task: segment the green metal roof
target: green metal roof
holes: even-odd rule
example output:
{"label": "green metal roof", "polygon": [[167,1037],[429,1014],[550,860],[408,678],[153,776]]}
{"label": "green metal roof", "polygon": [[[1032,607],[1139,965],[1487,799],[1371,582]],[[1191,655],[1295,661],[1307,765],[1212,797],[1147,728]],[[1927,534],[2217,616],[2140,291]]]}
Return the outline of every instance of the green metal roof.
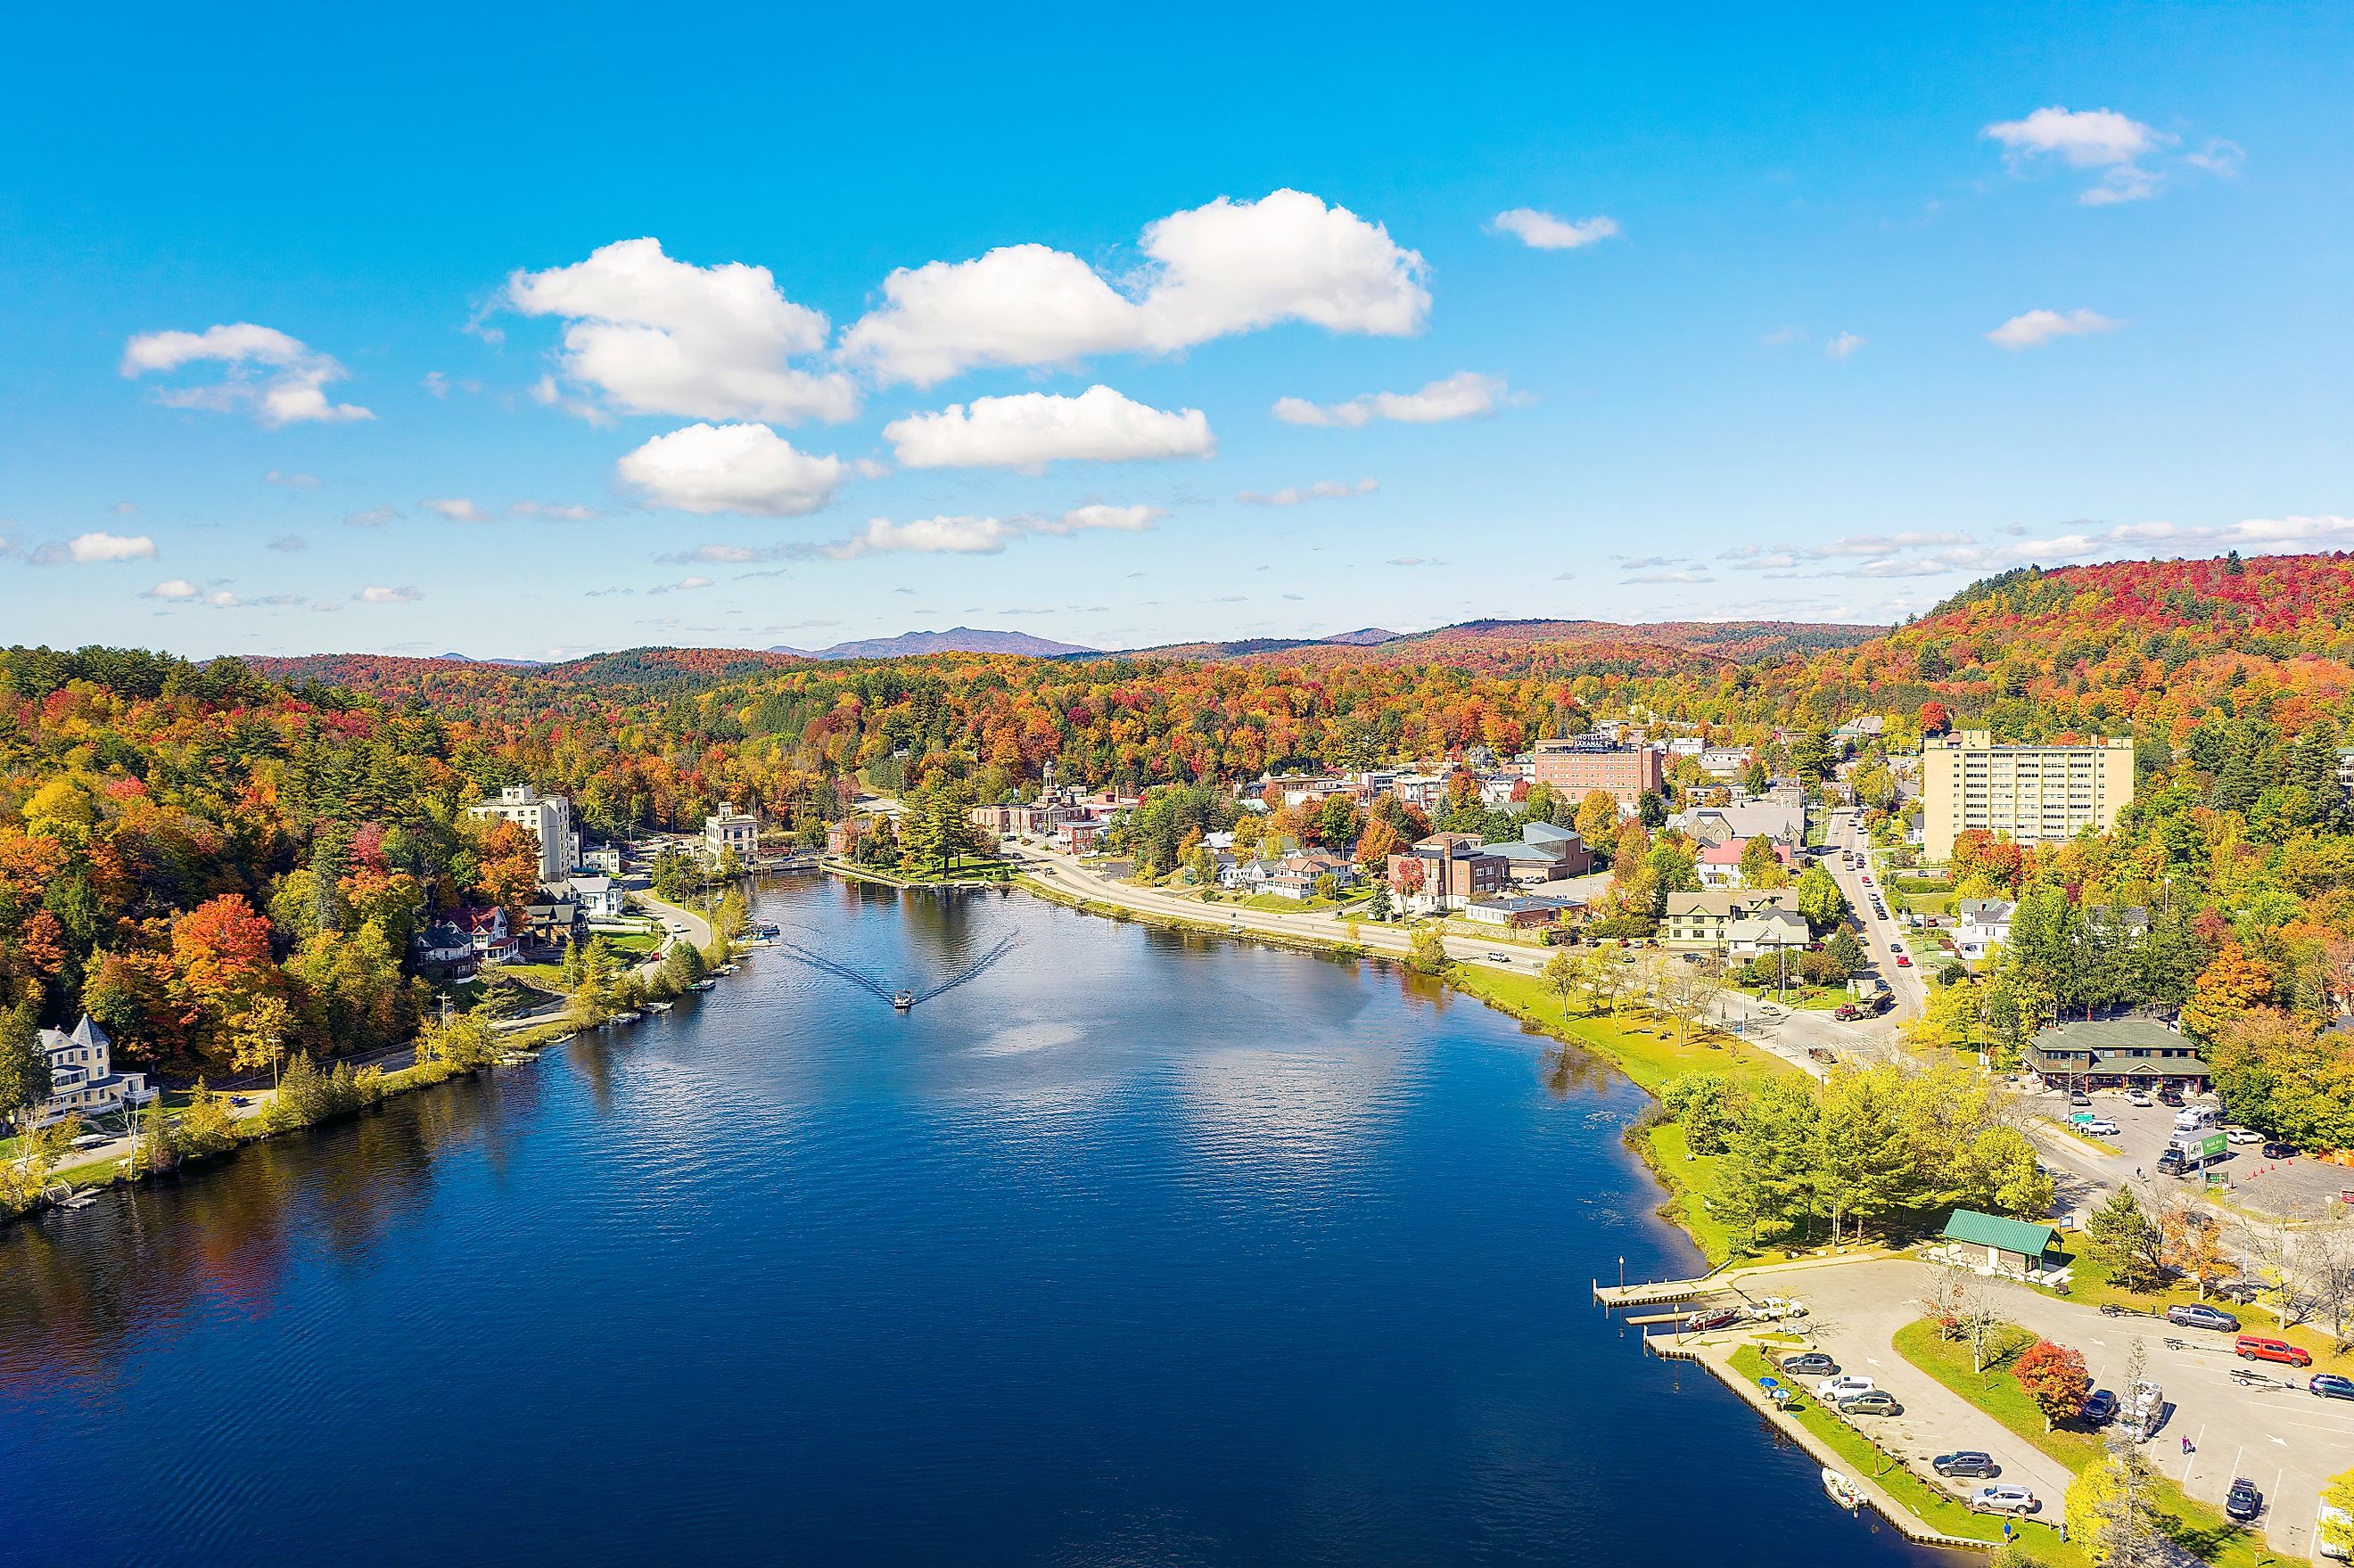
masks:
{"label": "green metal roof", "polygon": [[2156,1019],[2126,1017],[2103,1020],[2063,1022],[2044,1027],[2034,1038],[2034,1044],[2074,1048],[2165,1047],[2190,1047],[2196,1044]]}
{"label": "green metal roof", "polygon": [[1990,1246],[2035,1258],[2053,1247],[2057,1234],[2052,1226],[1956,1208],[1953,1212],[1942,1234],[1946,1239],[1974,1245]]}

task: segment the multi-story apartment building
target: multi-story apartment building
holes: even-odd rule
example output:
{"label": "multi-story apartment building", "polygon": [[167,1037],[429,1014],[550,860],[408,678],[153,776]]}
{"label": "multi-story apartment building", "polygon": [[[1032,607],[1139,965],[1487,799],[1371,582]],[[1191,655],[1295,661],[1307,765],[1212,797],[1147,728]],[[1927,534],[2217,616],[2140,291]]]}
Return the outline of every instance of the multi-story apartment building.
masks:
{"label": "multi-story apartment building", "polygon": [[503,788],[497,800],[468,807],[467,815],[476,820],[504,820],[522,825],[536,834],[540,849],[540,881],[563,880],[578,862],[579,842],[570,821],[568,803],[563,796],[542,796],[535,787],[527,784]]}
{"label": "multi-story apartment building", "polygon": [[1922,753],[1923,853],[1932,862],[1947,860],[1958,833],[1981,829],[2024,843],[2062,842],[2087,829],[2106,830],[2132,798],[2136,775],[2131,740],[2113,739],[2085,746],[2049,747],[1997,745],[1987,731],[1959,731],[1926,741]]}
{"label": "multi-story apartment building", "polygon": [[1581,739],[1539,741],[1533,751],[1534,778],[1575,801],[1596,790],[1610,794],[1626,811],[1635,809],[1645,792],[1659,792],[1663,787],[1663,754],[1647,747],[1623,747]]}

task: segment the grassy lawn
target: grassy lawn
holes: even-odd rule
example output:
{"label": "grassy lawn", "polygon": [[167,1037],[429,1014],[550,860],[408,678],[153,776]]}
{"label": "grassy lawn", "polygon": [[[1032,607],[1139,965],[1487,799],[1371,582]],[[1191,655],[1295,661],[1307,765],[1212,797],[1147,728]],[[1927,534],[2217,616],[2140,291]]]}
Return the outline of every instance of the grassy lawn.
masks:
{"label": "grassy lawn", "polygon": [[[2046,1432],[2041,1413],[2009,1371],[2009,1360],[2035,1340],[2025,1330],[2013,1330],[1998,1360],[1984,1374],[1973,1371],[1967,1342],[1943,1340],[1932,1324],[1924,1319],[1906,1326],[1895,1335],[1894,1347],[1911,1361],[1955,1393],[1982,1409],[2017,1436],[2077,1472],[2102,1456],[2103,1439],[2092,1432],[2066,1429]],[[2172,1482],[2158,1479],[2156,1496],[2166,1532],[2179,1545],[2213,1568],[2259,1568],[2300,1561],[2269,1552],[2255,1533],[2234,1525],[2217,1510],[2187,1498]],[[2060,1499],[2045,1499],[2046,1509],[2058,1518]]]}
{"label": "grassy lawn", "polygon": [[1639,1086],[1654,1095],[1668,1080],[1686,1072],[1703,1070],[1757,1075],[1797,1071],[1787,1064],[1728,1036],[1696,1029],[1681,1044],[1673,1021],[1647,1022],[1627,1015],[1583,1015],[1580,1002],[1573,1002],[1565,1023],[1561,1001],[1534,977],[1458,965],[1448,978],[1460,991],[1538,1025],[1550,1034],[1576,1043],[1613,1060]]}
{"label": "grassy lawn", "polygon": [[[2115,1282],[2105,1262],[2086,1248],[2071,1256],[2070,1300],[2095,1307],[2115,1306],[2158,1319],[2168,1306],[2200,1300],[2195,1284],[2176,1280],[2148,1293],[2131,1292]],[[2276,1335],[2306,1349],[2314,1358],[2313,1367],[2296,1372],[2301,1376],[2323,1371],[2354,1376],[2354,1351],[2341,1353],[2333,1347],[2327,1334],[2309,1325],[2283,1325],[2278,1313],[2265,1304],[2216,1303],[2240,1318],[2246,1330]]]}
{"label": "grassy lawn", "polygon": [[1668,1213],[1693,1237],[1712,1263],[1720,1263],[1740,1249],[1742,1239],[1712,1211],[1709,1201],[1720,1192],[1719,1168],[1723,1160],[1717,1156],[1692,1157],[1682,1124],[1670,1120],[1658,1123],[1648,1129],[1649,1166],[1673,1195]]}
{"label": "grassy lawn", "polygon": [[[1999,1542],[2004,1523],[1999,1516],[1976,1514],[1952,1494],[1926,1480],[1876,1447],[1866,1435],[1803,1393],[1786,1407],[1802,1426],[1832,1449],[1853,1474],[1870,1478],[1929,1526],[1946,1534],[1970,1540]],[[2040,1561],[2062,1568],[2078,1568],[2086,1562],[2079,1551],[2058,1541],[2056,1529],[2028,1520],[2018,1526],[2021,1537]],[[1754,1380],[1774,1374],[1774,1370],[1756,1348],[1744,1345],[1731,1358],[1734,1370]],[[2046,1504],[2056,1519],[2056,1504]]]}
{"label": "grassy lawn", "polygon": [[1309,913],[1337,908],[1337,900],[1313,896],[1303,899],[1294,899],[1272,894],[1259,894],[1240,900],[1240,908],[1272,913]]}

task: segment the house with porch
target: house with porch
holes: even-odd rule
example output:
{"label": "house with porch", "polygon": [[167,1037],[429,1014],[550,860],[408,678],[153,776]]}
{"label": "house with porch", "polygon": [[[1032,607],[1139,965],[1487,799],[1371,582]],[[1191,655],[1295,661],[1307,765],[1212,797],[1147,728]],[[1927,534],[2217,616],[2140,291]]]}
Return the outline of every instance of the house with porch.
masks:
{"label": "house with porch", "polygon": [[[1795,893],[1789,889],[1768,890],[1719,890],[1669,894],[1659,933],[1661,942],[1670,946],[1728,950],[1735,921],[1747,921],[1768,909],[1785,910],[1796,916]],[[1762,927],[1752,938],[1767,935]]]}
{"label": "house with porch", "polygon": [[111,1041],[86,1012],[72,1032],[41,1028],[37,1040],[48,1060],[51,1093],[30,1110],[28,1120],[36,1127],[46,1126],[68,1117],[109,1115],[150,1102],[156,1097],[144,1074],[114,1072],[111,1061]]}
{"label": "house with porch", "polygon": [[1967,963],[1982,962],[1993,948],[2009,942],[2010,923],[2017,906],[2012,901],[1995,899],[1963,899],[1954,904],[1955,924],[1953,929],[1956,953]]}

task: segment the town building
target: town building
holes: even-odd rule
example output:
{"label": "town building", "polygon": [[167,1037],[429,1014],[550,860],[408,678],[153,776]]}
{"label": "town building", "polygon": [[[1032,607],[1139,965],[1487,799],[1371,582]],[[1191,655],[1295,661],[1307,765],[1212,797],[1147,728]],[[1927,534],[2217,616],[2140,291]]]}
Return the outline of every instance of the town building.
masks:
{"label": "town building", "polygon": [[1978,1274],[2039,1279],[2065,1266],[2059,1254],[2058,1234],[2052,1225],[1956,1208],[1941,1233],[1938,1252],[1951,1265],[1971,1268]]}
{"label": "town building", "polygon": [[826,838],[826,853],[838,859],[849,857],[871,826],[871,819],[851,815],[828,825]]}
{"label": "town building", "polygon": [[1613,796],[1624,812],[1635,810],[1644,794],[1660,792],[1664,779],[1662,754],[1646,747],[1623,747],[1583,738],[1540,741],[1533,750],[1535,779],[1575,801],[1596,790]]}
{"label": "town building", "polygon": [[1503,856],[1489,852],[1475,834],[1438,833],[1419,842],[1408,850],[1391,854],[1385,870],[1391,886],[1408,913],[1459,909],[1475,899],[1503,894],[1509,885],[1508,863]]}
{"label": "town building", "polygon": [[1722,806],[1695,807],[1672,816],[1669,821],[1702,844],[1738,842],[1763,836],[1779,844],[1795,848],[1804,842],[1806,814],[1803,801],[1777,800],[1768,798],[1754,798]]}
{"label": "town building", "polygon": [[419,970],[440,978],[461,979],[472,973],[474,967],[474,948],[471,937],[452,922],[441,921],[429,926],[412,939],[412,950]]}
{"label": "town building", "polygon": [[2057,842],[2089,830],[2106,831],[2134,795],[2135,771],[2132,741],[2116,738],[2086,746],[2046,747],[1996,745],[1986,730],[1956,732],[1926,740],[1922,754],[1924,857],[1937,863],[1949,860],[1956,835],[1978,829],[2022,843]]}
{"label": "town building", "polygon": [[[1668,895],[1659,938],[1668,945],[1730,950],[1734,923],[1753,919],[1767,909],[1785,910],[1796,917],[1795,893],[1788,889],[1769,890],[1728,890],[1671,893]],[[1749,932],[1753,938],[1768,936],[1767,928],[1758,927]]]}
{"label": "town building", "polygon": [[546,883],[525,907],[523,935],[529,941],[545,946],[568,945],[581,934],[585,922],[584,912],[568,882]]}
{"label": "town building", "polygon": [[563,879],[578,862],[579,841],[571,821],[567,800],[562,796],[542,796],[532,784],[503,787],[498,799],[467,807],[467,816],[477,821],[507,821],[525,827],[536,836],[540,851],[539,881],[546,882]]}
{"label": "town building", "polygon": [[2206,1086],[2209,1067],[2194,1044],[2170,1024],[2148,1017],[2060,1022],[2044,1028],[2028,1042],[2025,1065],[2051,1087],[2067,1090],[2109,1088],[2155,1089],[2168,1086],[2190,1092]]}
{"label": "town building", "polygon": [[[1729,838],[1718,842],[1703,842],[1695,859],[1697,874],[1703,889],[1741,888],[1747,885],[1741,866],[1750,840]],[[1774,855],[1786,873],[1796,877],[1796,855],[1790,846],[1781,840],[1767,838]]]}
{"label": "town building", "polygon": [[702,837],[702,854],[706,862],[716,865],[726,851],[733,850],[741,863],[749,863],[758,855],[758,821],[755,813],[738,812],[732,802],[705,818]]}
{"label": "town building", "polygon": [[1745,747],[1710,747],[1700,752],[1695,760],[1702,771],[1716,779],[1729,782],[1736,780],[1745,772],[1752,759],[1752,753]]}
{"label": "town building", "polygon": [[147,1103],[156,1096],[143,1073],[115,1073],[111,1063],[111,1041],[86,1012],[70,1033],[46,1028],[38,1030],[38,1044],[47,1058],[50,1078],[50,1094],[31,1109],[29,1120],[36,1126],[46,1126],[66,1117],[107,1115]]}
{"label": "town building", "polygon": [[1566,908],[1564,902],[1542,896],[1518,895],[1475,900],[1464,906],[1461,913],[1473,923],[1491,925],[1509,929],[1549,929],[1562,925]]}

